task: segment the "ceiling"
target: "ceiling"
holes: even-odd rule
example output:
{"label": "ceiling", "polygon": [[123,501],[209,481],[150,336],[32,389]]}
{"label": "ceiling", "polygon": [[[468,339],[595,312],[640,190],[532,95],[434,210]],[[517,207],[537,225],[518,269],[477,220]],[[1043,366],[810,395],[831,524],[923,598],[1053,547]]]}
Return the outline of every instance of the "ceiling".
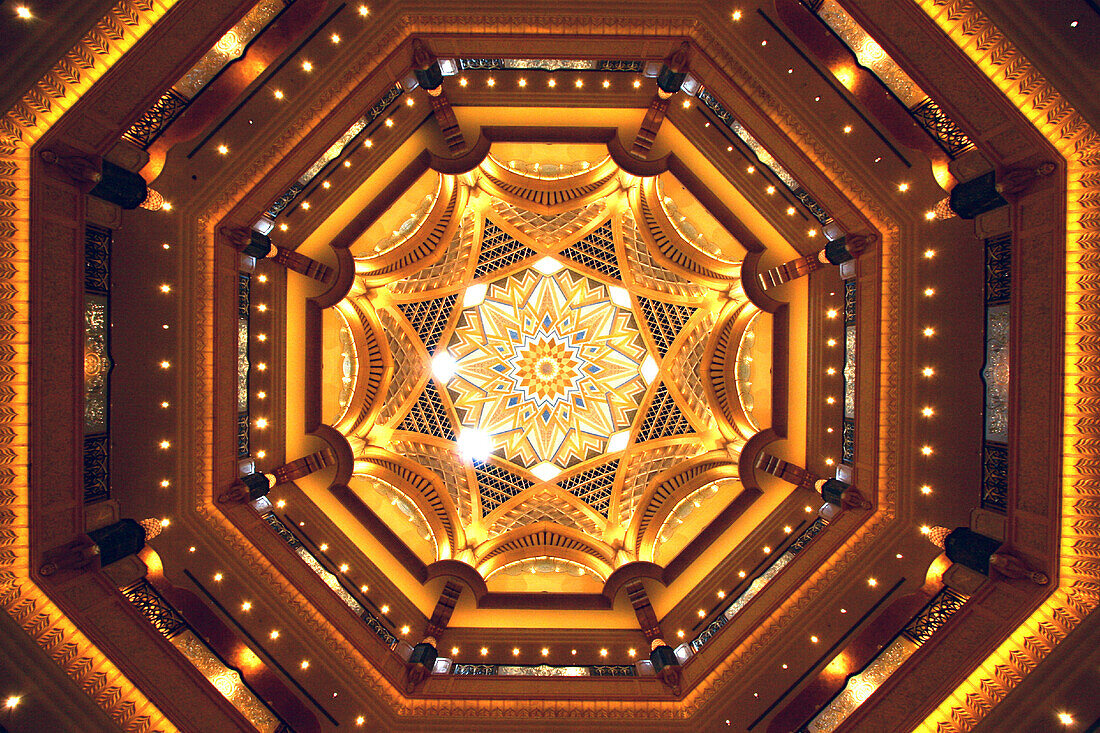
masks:
{"label": "ceiling", "polygon": [[[860,66],[842,53],[845,30],[789,0],[742,7],[634,5],[484,7],[476,17],[457,4],[297,2],[137,4],[99,23],[105,47],[79,46],[81,18],[34,12],[34,38],[56,23],[58,46],[88,48],[61,64],[66,114],[14,107],[3,130],[30,144],[108,156],[141,173],[171,205],[163,211],[108,210],[31,165],[26,143],[8,150],[15,189],[35,180],[12,241],[34,244],[27,282],[33,308],[21,322],[31,366],[26,492],[10,519],[32,529],[11,559],[32,557],[116,516],[167,517],[170,526],[133,565],[52,583],[29,582],[24,558],[7,609],[26,631],[33,607],[128,700],[113,721],[143,710],[154,729],[265,729],[279,718],[304,731],[372,722],[380,730],[510,728],[517,715],[542,728],[787,730],[804,724],[941,588],[945,564],[918,528],[998,521],[1018,554],[1056,579],[1049,589],[1001,581],[974,587],[960,613],[842,715],[842,729],[964,729],[987,713],[991,730],[1015,708],[1036,710],[1027,729],[1049,730],[1064,709],[1086,726],[1100,711],[1039,675],[998,670],[994,695],[983,669],[1033,670],[1046,653],[1016,651],[1094,629],[1087,553],[1093,500],[1061,459],[1075,421],[1061,397],[1088,363],[1069,366],[1065,262],[1088,227],[1094,133],[1072,111],[1034,113],[1058,94],[1034,69],[1019,89],[1001,71],[1010,43],[990,24],[976,47],[960,14],[928,1],[891,9],[863,0],[842,4],[879,56]],[[110,309],[110,499],[90,505],[49,492],[78,484],[83,313],[77,253],[86,221],[112,229]],[[986,238],[1004,225],[1013,233],[1010,380],[1006,375],[1007,511],[981,514],[986,400]],[[1012,202],[1012,220],[933,221],[925,215],[960,179],[1052,158],[1058,174]],[[815,523],[822,496],[756,468],[764,454],[825,477],[841,469],[872,506]],[[934,98],[977,147],[952,158],[921,130],[868,68]],[[830,266],[766,292],[756,276],[847,234],[871,242],[850,272]],[[273,244],[328,267],[327,280],[306,277],[269,259],[254,264],[225,243],[228,229],[270,224]],[[694,90],[674,95],[642,155],[629,154],[657,101],[655,69],[687,38]],[[188,623],[187,633],[165,640],[117,589],[144,574]],[[322,467],[279,484],[255,504],[218,500],[250,465],[263,472],[318,454]],[[412,685],[400,654],[427,635],[450,662],[494,673],[439,674]],[[60,721],[102,716],[93,706],[57,708],[13,669],[26,703],[3,722],[26,731],[31,709]],[[683,650],[683,678],[671,689],[646,670],[649,613],[662,640]],[[412,38],[456,65],[437,97],[411,82]],[[155,139],[135,145],[133,123],[171,88],[184,109]],[[30,629],[22,655],[61,654]],[[1094,666],[1058,647],[1045,665]],[[96,54],[77,82],[64,79],[82,52]],[[639,676],[570,678],[606,666]],[[517,677],[539,666],[572,672]]]}

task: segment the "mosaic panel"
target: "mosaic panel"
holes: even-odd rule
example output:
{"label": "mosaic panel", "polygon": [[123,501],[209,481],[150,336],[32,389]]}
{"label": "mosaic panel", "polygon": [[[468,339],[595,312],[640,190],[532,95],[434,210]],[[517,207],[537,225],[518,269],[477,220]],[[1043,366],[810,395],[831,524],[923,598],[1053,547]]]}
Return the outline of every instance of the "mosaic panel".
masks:
{"label": "mosaic panel", "polygon": [[631,312],[612,303],[606,286],[564,269],[550,276],[529,270],[490,285],[483,302],[463,312],[448,349],[456,361],[454,376],[447,383],[462,424],[492,434],[495,448],[505,457],[526,467],[545,460],[564,468],[603,452],[611,434],[629,427],[646,386],[639,369],[646,353]]}
{"label": "mosaic panel", "polygon": [[174,90],[187,99],[191,99],[217,74],[230,62],[243,55],[247,46],[285,6],[284,0],[261,0],[232,28],[173,86]]}
{"label": "mosaic panel", "polygon": [[1007,443],[1008,413],[1008,397],[1010,373],[1009,352],[1009,306],[1005,304],[986,308],[986,340],[985,349],[986,363],[981,375],[985,384],[985,439],[999,442]]}
{"label": "mosaic panel", "polygon": [[89,433],[107,432],[108,428],[109,396],[109,375],[113,365],[109,351],[109,301],[107,296],[87,293],[85,297],[84,332],[84,432]]}
{"label": "mosaic panel", "polygon": [[650,299],[638,296],[638,301],[650,332],[662,357],[666,355],[669,349],[695,311],[695,308]]}

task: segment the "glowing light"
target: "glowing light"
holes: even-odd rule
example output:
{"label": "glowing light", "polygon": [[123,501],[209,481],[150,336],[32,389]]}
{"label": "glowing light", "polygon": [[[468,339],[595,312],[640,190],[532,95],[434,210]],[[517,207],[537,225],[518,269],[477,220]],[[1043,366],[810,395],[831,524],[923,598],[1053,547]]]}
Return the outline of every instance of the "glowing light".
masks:
{"label": "glowing light", "polygon": [[831,347],[835,347],[837,343],[836,339],[828,339],[826,342],[827,345]]}
{"label": "glowing light", "polygon": [[170,520],[167,518],[163,518],[160,523],[161,527],[166,528],[170,526]]}
{"label": "glowing light", "polygon": [[[1057,715],[1058,719],[1061,724],[1066,726],[1070,725],[1074,723],[1074,718],[1069,713],[1065,712],[1059,712]],[[1074,21],[1070,26],[1076,26],[1077,22],[1078,21]]]}
{"label": "glowing light", "polygon": [[170,446],[170,442],[167,440],[163,440],[159,443],[159,447],[163,450],[168,449]]}
{"label": "glowing light", "polygon": [[217,149],[217,152],[222,155],[227,155],[229,151],[228,147],[224,144],[220,144]]}
{"label": "glowing light", "polygon": [[266,398],[266,392],[262,391],[260,391],[256,393],[256,397],[261,400]]}
{"label": "glowing light", "polygon": [[261,313],[266,312],[267,308],[266,304],[261,303],[256,306],[257,311]]}
{"label": "glowing light", "polygon": [[826,369],[826,374],[832,376],[830,375],[835,375],[836,371],[835,367],[830,367]]}
{"label": "glowing light", "polygon": [[513,648],[512,651],[513,656],[518,656],[520,652],[520,648]]}
{"label": "glowing light", "polygon": [[367,593],[369,591],[369,587],[365,584],[360,586],[359,590],[363,593]]}
{"label": "glowing light", "polygon": [[277,630],[272,630],[269,634],[269,638],[272,640],[276,640],[279,638],[280,632]]}
{"label": "glowing light", "polygon": [[242,603],[241,608],[242,611],[247,612],[252,608],[252,603],[248,601],[246,601]]}
{"label": "glowing light", "polygon": [[836,400],[834,397],[831,396],[826,398],[826,403],[832,405],[830,404],[835,404]]}
{"label": "glowing light", "polygon": [[453,647],[452,646],[451,651],[452,656],[456,656],[459,652],[459,648],[457,647]]}
{"label": "glowing light", "polygon": [[698,609],[697,614],[700,618],[705,618],[707,612],[703,609]]}
{"label": "glowing light", "polygon": [[849,134],[853,131],[851,130],[853,129],[851,125],[847,125],[842,129],[845,134]]}
{"label": "glowing light", "polygon": [[636,655],[636,650],[633,648],[629,648],[627,652],[629,657],[634,658]]}
{"label": "glowing light", "polygon": [[541,649],[541,655],[545,657],[549,655],[549,649],[545,647]]}
{"label": "glowing light", "polygon": [[388,127],[393,127],[394,123],[392,119],[393,118],[387,118],[384,124]]}
{"label": "glowing light", "polygon": [[260,451],[257,451],[256,456],[258,459],[262,459],[266,457],[266,452],[262,450],[258,450]]}
{"label": "glowing light", "polygon": [[830,466],[834,465],[835,462],[833,458],[826,458],[824,462],[825,462],[826,465]]}
{"label": "glowing light", "polygon": [[365,717],[363,716],[358,716],[355,722],[357,726],[361,726],[364,725],[365,721]]}
{"label": "glowing light", "polygon": [[931,527],[927,525],[924,525],[919,528],[922,535],[929,535],[931,531]]}
{"label": "glowing light", "polygon": [[793,531],[792,527],[788,525],[783,528],[784,533],[789,534]]}
{"label": "glowing light", "polygon": [[264,418],[257,418],[254,423],[255,427],[261,429],[266,428],[269,422]]}
{"label": "glowing light", "polygon": [[304,210],[309,210],[311,206],[310,202],[306,201],[302,201],[301,208]]}
{"label": "glowing light", "polygon": [[755,173],[755,167],[751,165],[746,168],[747,174],[751,174]]}
{"label": "glowing light", "polygon": [[922,330],[922,334],[926,337],[931,337],[936,333],[932,327],[927,327]]}
{"label": "glowing light", "polygon": [[741,578],[745,578],[746,577],[746,573],[744,570],[740,570],[737,575]]}
{"label": "glowing light", "polygon": [[935,373],[934,368],[930,367],[924,367],[922,370],[922,375],[925,377],[932,377]]}
{"label": "glowing light", "polygon": [[494,78],[490,76],[487,80],[487,86],[492,87],[494,87],[496,83]]}
{"label": "glowing light", "polygon": [[313,67],[312,63],[309,61],[302,61],[302,69],[307,72],[312,71]]}
{"label": "glowing light", "polygon": [[261,362],[256,365],[257,370],[263,372],[261,371],[266,371],[267,366],[266,363]]}
{"label": "glowing light", "polygon": [[725,593],[723,590],[719,590],[716,594],[719,599],[723,599],[725,597]]}
{"label": "glowing light", "polygon": [[339,566],[339,570],[343,573],[347,573],[348,572],[350,568],[348,564],[344,563]]}
{"label": "glowing light", "polygon": [[380,610],[383,614],[387,614],[388,613],[390,609],[388,605],[383,605],[380,609]]}
{"label": "glowing light", "polygon": [[369,13],[369,8],[365,5],[360,5],[358,9],[359,15],[366,17]]}
{"label": "glowing light", "polygon": [[169,369],[171,365],[170,366],[170,362],[166,360],[162,360],[159,364],[160,368],[163,369]]}
{"label": "glowing light", "polygon": [[634,88],[640,88],[641,84],[641,80],[634,80],[633,85]]}
{"label": "glowing light", "polygon": [[191,546],[187,549],[190,553],[194,553],[196,551],[196,547],[195,546]]}
{"label": "glowing light", "polygon": [[601,657],[606,657],[609,651],[605,648],[601,648],[599,653]]}
{"label": "glowing light", "polygon": [[922,485],[920,488],[921,494],[928,495],[932,493],[932,488],[928,485]]}
{"label": "glowing light", "polygon": [[924,289],[923,293],[925,297],[930,297],[934,296],[935,292],[934,288],[929,287]]}
{"label": "glowing light", "polygon": [[274,98],[277,100],[282,100],[284,97],[284,93],[280,90],[275,90],[273,93]]}
{"label": "glowing light", "polygon": [[899,192],[904,192],[908,191],[909,187],[909,184],[903,182],[898,185],[898,188]]}
{"label": "glowing light", "polygon": [[686,109],[690,108],[691,105],[690,100],[684,100],[682,103],[682,107]]}
{"label": "glowing light", "polygon": [[459,81],[460,86],[465,87],[468,85],[468,81],[466,78],[462,77]]}
{"label": "glowing light", "polygon": [[583,80],[579,78],[575,80],[575,87],[578,88],[582,88],[583,86]]}
{"label": "glowing light", "polygon": [[732,16],[733,21],[738,21],[741,19],[742,15],[742,11],[740,10],[737,10],[733,11]]}
{"label": "glowing light", "polygon": [[223,578],[224,577],[222,573],[219,572],[214,574],[213,578],[215,582],[220,582]]}
{"label": "glowing light", "polygon": [[920,450],[923,456],[928,456],[932,455],[933,451],[932,447],[928,445],[923,445]]}
{"label": "glowing light", "polygon": [[261,342],[265,342],[267,338],[266,334],[260,333],[261,334],[257,334],[257,340]]}
{"label": "glowing light", "polygon": [[766,190],[766,194],[772,195],[774,194],[776,190],[775,186],[768,186]]}
{"label": "glowing light", "polygon": [[935,251],[931,249],[927,249],[929,250],[925,250],[923,254],[924,258],[928,259],[932,259],[935,255]]}
{"label": "glowing light", "polygon": [[684,636],[684,631],[681,629],[680,628],[677,632],[678,639],[679,638],[683,638]]}
{"label": "glowing light", "polygon": [[331,43],[335,44],[339,44],[341,40],[340,36],[338,34],[334,33],[330,36]]}
{"label": "glowing light", "polygon": [[170,202],[166,201],[161,205],[162,210],[167,211],[171,211],[172,209],[172,205]]}
{"label": "glowing light", "polygon": [[526,79],[521,77],[518,81],[518,86],[522,88],[526,87],[527,83]]}
{"label": "glowing light", "polygon": [[400,632],[402,635],[407,635],[410,631],[410,627],[407,625],[405,625],[401,627]]}
{"label": "glowing light", "polygon": [[168,488],[170,484],[169,480],[165,479],[160,481],[160,486],[163,488]]}
{"label": "glowing light", "polygon": [[[16,708],[21,701],[21,697],[12,695],[5,699],[5,707],[9,710]],[[17,11],[22,11],[27,9],[22,7],[17,9]],[[20,12],[20,17],[29,17],[29,10],[28,15],[24,16]]]}
{"label": "glowing light", "polygon": [[286,223],[282,223],[279,227],[281,231],[285,232],[287,231],[289,227]]}
{"label": "glowing light", "polygon": [[286,505],[286,501],[283,499],[281,499],[276,502],[276,507],[279,508],[284,508]]}
{"label": "glowing light", "polygon": [[867,579],[868,585],[871,587],[876,587],[878,583],[877,579],[876,579],[872,577]]}
{"label": "glowing light", "polygon": [[368,139],[364,141],[364,147],[369,148],[373,147],[373,141],[370,139]]}
{"label": "glowing light", "polygon": [[561,468],[549,462],[544,461],[537,464],[530,469],[532,474],[541,480],[547,481],[552,479],[561,473]]}
{"label": "glowing light", "polygon": [[765,554],[769,554],[772,552],[772,548],[769,546],[764,546],[762,549]]}
{"label": "glowing light", "polygon": [[835,309],[830,309],[826,311],[826,317],[831,319],[835,319],[839,312]]}
{"label": "glowing light", "polygon": [[934,211],[930,210],[925,213],[925,219],[931,221],[931,220],[935,220],[936,216],[936,215]]}
{"label": "glowing light", "polygon": [[319,548],[322,552],[326,552],[329,548],[328,544],[326,543],[322,543],[319,547]]}
{"label": "glowing light", "polygon": [[485,656],[488,654],[488,650],[485,646],[480,649],[480,654],[481,656]]}
{"label": "glowing light", "polygon": [[610,81],[606,79],[602,82],[603,89],[604,87],[605,89],[610,87]]}
{"label": "glowing light", "polygon": [[553,88],[556,86],[556,80],[552,78],[548,80],[548,87]]}
{"label": "glowing light", "polygon": [[811,643],[818,643],[819,640],[817,636],[811,636],[810,639]]}
{"label": "glowing light", "polygon": [[921,411],[922,416],[927,417],[931,417],[935,414],[933,408],[929,406],[924,406]]}
{"label": "glowing light", "polygon": [[445,384],[453,377],[457,366],[457,362],[449,352],[443,351],[435,356],[432,360],[432,374],[440,383]]}
{"label": "glowing light", "polygon": [[[15,11],[18,17],[25,20],[30,19],[32,16],[30,9],[25,6],[16,6]],[[19,698],[8,698],[9,703],[14,699],[17,704]],[[14,706],[14,704],[8,704],[9,708]]]}
{"label": "glowing light", "polygon": [[795,208],[792,206],[787,208],[786,213],[789,215],[793,216],[795,213]]}
{"label": "glowing light", "polygon": [[474,428],[464,428],[460,434],[457,441],[459,452],[466,459],[473,462],[484,462],[492,452],[493,446],[491,435],[485,431]]}
{"label": "glowing light", "polygon": [[817,233],[817,229],[809,229],[807,233],[809,237],[816,237]]}

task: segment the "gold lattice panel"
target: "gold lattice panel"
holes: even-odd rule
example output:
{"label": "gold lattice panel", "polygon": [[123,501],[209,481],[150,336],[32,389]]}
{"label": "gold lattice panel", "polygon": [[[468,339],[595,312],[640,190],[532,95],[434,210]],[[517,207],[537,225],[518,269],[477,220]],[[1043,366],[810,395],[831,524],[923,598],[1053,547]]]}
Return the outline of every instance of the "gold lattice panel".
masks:
{"label": "gold lattice panel", "polygon": [[397,318],[388,309],[382,309],[379,314],[393,361],[393,373],[383,402],[376,421],[379,425],[388,423],[395,418],[400,407],[404,405],[419,382],[423,379],[424,371],[423,359],[417,351],[411,338],[401,326]]}
{"label": "gold lattice panel", "polygon": [[712,313],[706,313],[694,326],[679,349],[675,352],[669,372],[678,390],[685,400],[694,416],[707,428],[714,427],[714,418],[708,403],[700,371],[702,359],[707,343],[716,320]]}
{"label": "gold lattice panel", "polygon": [[552,492],[536,490],[519,504],[503,514],[494,522],[489,531],[489,538],[496,536],[520,527],[542,521],[555,523],[564,526],[576,528],[593,536],[597,536],[597,525],[591,518],[573,507]]}
{"label": "gold lattice panel", "polygon": [[537,243],[549,245],[571,237],[600,215],[604,208],[603,203],[597,201],[580,208],[554,215],[541,215],[494,198],[492,208],[502,220],[512,226]]}
{"label": "gold lattice panel", "polygon": [[429,469],[441,478],[458,513],[461,522],[469,523],[473,516],[473,502],[470,487],[462,461],[455,450],[409,440],[397,440],[392,443],[392,451]]}
{"label": "gold lattice panel", "polygon": [[404,295],[444,289],[458,285],[464,278],[473,247],[477,221],[475,215],[467,214],[462,220],[460,227],[448,245],[440,260],[431,265],[389,285],[391,292]]}

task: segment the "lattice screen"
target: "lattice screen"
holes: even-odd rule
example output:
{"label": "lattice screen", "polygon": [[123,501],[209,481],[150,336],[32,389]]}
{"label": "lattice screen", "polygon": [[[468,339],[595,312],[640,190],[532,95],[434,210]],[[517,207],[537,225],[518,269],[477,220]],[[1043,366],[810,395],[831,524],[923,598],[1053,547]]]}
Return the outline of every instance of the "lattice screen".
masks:
{"label": "lattice screen", "polygon": [[559,486],[588,504],[605,516],[608,514],[615,476],[619,466],[619,460],[615,459],[589,470],[563,480],[559,482]]}
{"label": "lattice screen", "polygon": [[691,433],[694,429],[675,402],[663,381],[657,388],[654,397],[638,431],[637,443],[664,437]]}
{"label": "lattice screen", "polygon": [[533,486],[532,482],[490,463],[475,465],[475,472],[480,490],[482,505],[482,516],[486,515],[506,501]]}
{"label": "lattice screen", "polygon": [[452,441],[457,438],[443,403],[433,380],[429,378],[418,400],[397,429],[430,435]]}
{"label": "lattice screen", "polygon": [[458,298],[457,293],[442,297],[430,300],[410,303],[399,303],[398,307],[406,317],[421,339],[429,355],[434,353],[452,310]]}
{"label": "lattice screen", "polygon": [[668,350],[687,322],[695,312],[695,308],[653,300],[639,296],[638,301],[645,318],[647,325],[661,355],[666,355]]}
{"label": "lattice screen", "polygon": [[622,214],[622,231],[627,262],[633,279],[640,285],[655,291],[678,296],[698,298],[705,292],[703,288],[676,274],[655,261],[651,255],[646,244],[639,231],[632,213],[628,210]]}
{"label": "lattice screen", "polygon": [[474,235],[476,231],[476,217],[468,213],[463,219],[459,229],[455,234],[441,258],[434,264],[413,273],[401,280],[394,282],[389,286],[392,292],[399,294],[410,294],[445,288],[456,284],[463,280],[468,261],[471,255]]}
{"label": "lattice screen", "polygon": [[621,274],[616,256],[612,229],[609,221],[574,244],[560,251],[560,255],[589,269],[615,279],[621,280]]}
{"label": "lattice screen", "polygon": [[603,209],[603,202],[595,202],[584,207],[549,216],[541,215],[518,207],[495,198],[492,206],[501,218],[537,242],[545,244],[552,244],[575,234],[599,215]]}
{"label": "lattice screen", "polygon": [[493,222],[486,220],[484,224],[481,247],[474,273],[475,279],[498,271],[537,254],[535,251],[523,245],[502,230]]}
{"label": "lattice screen", "polygon": [[697,442],[670,446],[666,446],[634,455],[626,466],[624,483],[620,499],[619,512],[620,521],[623,526],[628,525],[641,497],[651,482],[658,474],[687,459],[699,454],[701,450]]}

